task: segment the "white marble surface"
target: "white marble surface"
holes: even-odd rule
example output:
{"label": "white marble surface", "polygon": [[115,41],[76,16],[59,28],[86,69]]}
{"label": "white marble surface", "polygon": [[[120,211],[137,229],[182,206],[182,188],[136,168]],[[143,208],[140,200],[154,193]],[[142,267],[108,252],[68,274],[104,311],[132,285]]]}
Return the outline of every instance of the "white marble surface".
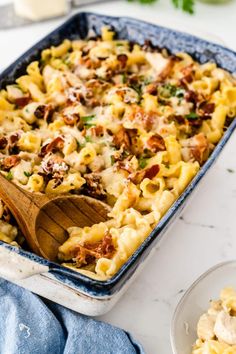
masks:
{"label": "white marble surface", "polygon": [[[173,311],[182,294],[199,275],[213,265],[222,261],[232,259],[236,257],[236,153],[236,136],[235,133],[224,150],[220,158],[204,180],[186,208],[179,220],[175,222],[174,227],[164,236],[163,241],[159,244],[153,257],[146,266],[135,282],[111,312],[101,317],[101,319],[130,331],[143,345],[147,354],[170,354],[171,350],[169,337],[170,323]],[[196,32],[205,37],[214,36],[215,40],[222,41],[236,50],[236,39],[235,35],[236,25],[236,0],[224,6],[212,6],[201,4],[197,5],[195,17],[174,10],[167,0],[160,0],[158,4],[144,7],[137,4],[120,1],[93,6],[87,6],[82,9],[113,15],[128,15],[175,28],[184,29],[190,32]],[[30,27],[0,32],[1,51],[0,56],[0,70],[8,65],[35,42],[54,28],[64,20],[60,19],[35,25]],[[6,1],[0,0],[0,4]]]}

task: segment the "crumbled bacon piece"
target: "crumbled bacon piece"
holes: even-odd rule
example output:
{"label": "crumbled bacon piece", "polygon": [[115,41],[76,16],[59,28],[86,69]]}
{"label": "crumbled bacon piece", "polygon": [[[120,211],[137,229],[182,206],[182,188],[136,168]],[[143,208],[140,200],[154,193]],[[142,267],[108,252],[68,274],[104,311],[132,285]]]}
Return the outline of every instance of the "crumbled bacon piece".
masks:
{"label": "crumbled bacon piece", "polygon": [[53,107],[50,105],[46,105],[42,104],[38,106],[35,111],[34,114],[38,119],[43,119],[48,122],[50,119],[53,112]]}
{"label": "crumbled bacon piece", "polygon": [[85,242],[83,246],[78,244],[75,250],[75,257],[76,265],[80,267],[80,266],[93,263],[97,259],[103,258],[104,257],[110,259],[114,255],[115,249],[115,248],[112,241],[112,237],[110,233],[106,232],[102,240],[98,242],[94,243]]}
{"label": "crumbled bacon piece", "polygon": [[13,145],[17,143],[20,138],[20,133],[16,133],[18,132],[14,133],[11,135],[10,134],[9,141],[10,145]]}
{"label": "crumbled bacon piece", "polygon": [[159,151],[163,151],[166,150],[165,142],[163,138],[158,134],[153,134],[147,141],[147,146],[151,151],[155,153]]}
{"label": "crumbled bacon piece", "polygon": [[191,138],[190,141],[190,149],[193,156],[195,160],[196,160],[201,164],[205,161],[207,160],[209,153],[209,144],[207,139],[203,133],[199,133]]}
{"label": "crumbled bacon piece", "polygon": [[115,135],[114,133],[113,142],[114,144],[117,149],[118,149],[123,146],[128,149],[130,149],[131,143],[130,138],[128,133],[124,127],[121,127],[117,133]]}
{"label": "crumbled bacon piece", "polygon": [[96,136],[97,137],[102,136],[104,133],[104,127],[100,125],[98,125],[96,126],[91,128],[91,131],[92,135]]}
{"label": "crumbled bacon piece", "polygon": [[155,121],[157,117],[157,114],[154,112],[145,112],[144,109],[139,106],[133,106],[133,107],[132,111],[128,117],[129,120],[131,121],[135,121],[135,120],[142,123],[145,130],[150,131],[152,128]]}
{"label": "crumbled bacon piece", "polygon": [[77,113],[72,113],[74,114],[70,113],[72,114],[65,114],[63,115],[63,119],[66,124],[71,126],[75,125],[79,122],[80,118],[80,115]]}
{"label": "crumbled bacon piece", "polygon": [[125,54],[120,54],[118,55],[117,56],[117,60],[118,60],[120,64],[122,69],[124,69],[126,66],[128,60],[128,56]]}
{"label": "crumbled bacon piece", "polygon": [[135,184],[140,184],[143,180],[143,179],[147,178],[151,179],[155,177],[158,173],[160,169],[160,166],[156,164],[157,165],[150,166],[152,167],[146,168],[144,169],[131,174],[128,178],[131,181]]}
{"label": "crumbled bacon piece", "polygon": [[213,103],[207,103],[206,101],[202,101],[204,102],[201,102],[198,108],[198,114],[202,117],[200,118],[206,119],[210,119],[213,112],[214,112],[215,108],[215,104]]}
{"label": "crumbled bacon piece", "polygon": [[61,137],[59,136],[53,140],[49,143],[43,146],[42,146],[41,150],[39,154],[40,157],[43,157],[49,153],[54,153],[63,149],[64,145],[64,139]]}
{"label": "crumbled bacon piece", "polygon": [[196,107],[199,100],[198,94],[195,92],[191,90],[187,90],[185,96],[186,101],[189,102],[193,103],[194,107]]}
{"label": "crumbled bacon piece", "polygon": [[19,152],[19,148],[17,147],[17,143],[20,138],[21,134],[20,132],[16,132],[11,135],[10,136],[8,140],[9,140],[8,143],[8,150],[10,154],[17,154]]}
{"label": "crumbled bacon piece", "polygon": [[83,177],[85,178],[86,182],[83,186],[82,188],[84,194],[98,199],[105,199],[106,195],[102,185],[102,180],[101,176],[95,173],[88,173],[90,174],[85,174]]}
{"label": "crumbled bacon piece", "polygon": [[146,92],[152,95],[157,95],[157,83],[155,82],[151,82],[153,83],[148,84],[145,89]]}
{"label": "crumbled bacon piece", "polygon": [[50,155],[49,153],[49,155],[45,157],[41,164],[42,169],[42,173],[40,174],[50,177],[59,179],[63,177],[64,174],[68,171],[69,167],[61,157],[56,155]]}
{"label": "crumbled bacon piece", "polygon": [[1,162],[1,167],[4,171],[8,171],[13,167],[14,167],[20,163],[21,159],[18,155],[10,155],[12,156],[5,157]]}
{"label": "crumbled bacon piece", "polygon": [[24,96],[16,98],[15,99],[15,103],[18,107],[22,108],[23,107],[29,103],[31,98],[29,94]]}
{"label": "crumbled bacon piece", "polygon": [[128,158],[122,161],[117,161],[116,165],[116,169],[119,170],[123,170],[129,173],[130,175],[133,171],[133,169],[130,163],[130,159]]}
{"label": "crumbled bacon piece", "polygon": [[0,140],[0,150],[1,150],[5,149],[8,143],[8,139],[7,141],[6,137],[1,137]]}
{"label": "crumbled bacon piece", "polygon": [[176,62],[178,57],[174,56],[170,56],[168,59],[168,63],[167,64],[160,74],[158,78],[159,81],[162,81],[166,79],[170,74]]}
{"label": "crumbled bacon piece", "polygon": [[191,64],[185,67],[181,70],[182,74],[183,74],[181,80],[180,78],[180,83],[184,85],[185,86],[193,81],[194,77],[194,73],[193,64]]}
{"label": "crumbled bacon piece", "polygon": [[75,102],[79,102],[83,103],[84,102],[84,98],[82,93],[82,89],[78,87],[79,88],[75,87],[70,87],[68,90],[68,95],[67,100],[69,105],[70,104]]}

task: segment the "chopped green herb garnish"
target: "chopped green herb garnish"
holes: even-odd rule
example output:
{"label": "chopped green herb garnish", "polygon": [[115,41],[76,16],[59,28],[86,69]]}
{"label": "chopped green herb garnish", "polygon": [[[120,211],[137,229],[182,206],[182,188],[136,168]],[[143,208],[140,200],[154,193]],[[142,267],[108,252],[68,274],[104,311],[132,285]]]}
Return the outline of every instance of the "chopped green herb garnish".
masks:
{"label": "chopped green herb garnish", "polygon": [[92,126],[96,124],[93,122],[94,117],[95,119],[96,117],[96,115],[88,115],[90,116],[85,116],[81,117],[81,119],[84,123],[84,124],[88,126]]}
{"label": "chopped green herb garnish", "polygon": [[111,165],[114,165],[115,161],[115,159],[113,155],[111,155]]}
{"label": "chopped green herb garnish", "polygon": [[185,94],[185,90],[181,88],[177,88],[176,91],[175,96],[178,98],[183,98]]}
{"label": "chopped green herb garnish", "polygon": [[6,176],[7,181],[8,180],[12,180],[13,178],[13,174],[10,170]]}
{"label": "chopped green herb garnish", "polygon": [[145,158],[141,157],[139,160],[139,167],[143,169],[144,168],[147,166],[147,158]]}
{"label": "chopped green herb garnish", "polygon": [[199,117],[199,115],[197,113],[193,112],[192,112],[184,117],[188,118],[186,119],[198,119]]}
{"label": "chopped green herb garnish", "polygon": [[228,168],[227,170],[229,173],[233,173],[236,172],[232,169]]}
{"label": "chopped green herb garnish", "polygon": [[176,8],[179,8],[186,12],[190,13],[191,14],[195,13],[194,12],[194,6],[195,0],[172,0],[172,2]]}
{"label": "chopped green herb garnish", "polygon": [[184,97],[185,91],[184,89],[168,83],[164,85],[159,88],[159,93],[162,98],[169,98],[173,97],[182,98]]}
{"label": "chopped green herb garnish", "polygon": [[33,174],[30,172],[24,171],[24,175],[27,177],[29,177]]}
{"label": "chopped green herb garnish", "polygon": [[[172,0],[173,5],[178,9],[182,9],[182,10],[191,14],[195,13],[194,12],[194,8],[195,0]],[[143,4],[151,4],[159,0],[135,0]],[[130,2],[136,1],[134,0],[127,0]]]}
{"label": "chopped green herb garnish", "polygon": [[78,147],[81,148],[85,147],[86,145],[86,143],[91,142],[92,142],[92,138],[90,136],[86,136],[84,137],[86,142],[84,143],[79,143],[77,140]]}
{"label": "chopped green herb garnish", "polygon": [[123,46],[125,44],[118,42],[116,44],[117,47]]}
{"label": "chopped green herb garnish", "polygon": [[89,136],[85,136],[86,143],[87,142],[92,142],[92,138]]}
{"label": "chopped green herb garnish", "polygon": [[[144,78],[144,82],[143,80],[144,85],[148,85],[152,83],[154,81],[150,78]],[[141,77],[140,78],[141,80]]]}
{"label": "chopped green herb garnish", "polygon": [[142,95],[142,85],[138,84],[133,84],[129,86],[131,87],[131,88],[136,91],[139,96],[139,101]]}
{"label": "chopped green herb garnish", "polygon": [[96,117],[96,115],[88,115],[90,116],[85,116],[81,117],[82,121],[86,123],[88,123]]}
{"label": "chopped green herb garnish", "polygon": [[122,74],[122,82],[124,85],[127,81],[127,76],[124,72],[124,74]]}

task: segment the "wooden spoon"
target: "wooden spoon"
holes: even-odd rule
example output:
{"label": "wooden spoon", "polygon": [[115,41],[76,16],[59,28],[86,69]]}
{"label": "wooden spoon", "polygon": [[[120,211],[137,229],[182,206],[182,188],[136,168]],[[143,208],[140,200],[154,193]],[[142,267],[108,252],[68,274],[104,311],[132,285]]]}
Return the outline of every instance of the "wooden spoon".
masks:
{"label": "wooden spoon", "polygon": [[61,244],[65,242],[68,237],[66,230],[72,226],[77,226],[81,227],[88,226],[104,221],[108,219],[107,215],[111,209],[108,205],[93,198],[81,195],[62,195],[55,197],[50,197],[44,194],[31,193],[22,189],[18,186],[9,181],[0,173],[0,197],[12,213],[33,252],[46,258],[53,261],[57,260],[58,249]]}

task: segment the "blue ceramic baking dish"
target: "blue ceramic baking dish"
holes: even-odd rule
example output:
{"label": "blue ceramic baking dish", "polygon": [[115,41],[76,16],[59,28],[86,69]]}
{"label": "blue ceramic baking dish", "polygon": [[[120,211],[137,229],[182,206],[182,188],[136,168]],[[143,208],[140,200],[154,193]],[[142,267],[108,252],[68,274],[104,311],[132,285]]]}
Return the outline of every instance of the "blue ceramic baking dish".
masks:
{"label": "blue ceramic baking dish", "polygon": [[[0,276],[10,280],[56,302],[60,303],[77,311],[91,315],[99,315],[106,312],[110,309],[132,281],[146,258],[179,213],[189,197],[220,154],[236,127],[236,120],[234,120],[208,160],[180,197],[172,206],[149,236],[115,276],[106,281],[97,281],[55,263],[46,260],[34,254],[0,242]],[[116,32],[119,39],[126,39],[143,44],[146,38],[151,40],[154,45],[167,48],[170,52],[175,53],[181,51],[187,52],[200,62],[214,61],[221,67],[236,74],[236,53],[219,45],[214,44],[193,36],[130,18],[119,18],[100,15],[92,13],[78,13],[36,44],[5,70],[0,76],[0,88],[4,88],[6,84],[13,83],[17,77],[24,74],[27,65],[32,61],[38,58],[42,49],[58,44],[65,38],[73,39],[80,38],[85,38],[90,30],[99,35],[102,26],[106,25],[111,26]]]}

